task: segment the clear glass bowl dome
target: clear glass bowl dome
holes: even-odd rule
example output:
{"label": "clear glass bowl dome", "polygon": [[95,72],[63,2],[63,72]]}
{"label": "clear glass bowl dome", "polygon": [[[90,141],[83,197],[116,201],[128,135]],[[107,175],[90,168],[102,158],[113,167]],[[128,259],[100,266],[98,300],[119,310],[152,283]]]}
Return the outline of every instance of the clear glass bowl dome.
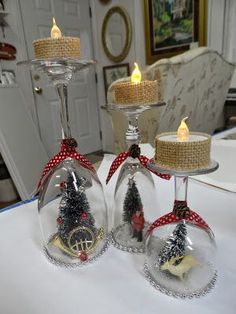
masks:
{"label": "clear glass bowl dome", "polygon": [[155,216],[159,214],[159,207],[157,203],[153,178],[149,171],[140,164],[139,160],[131,157],[129,157],[125,164],[122,167],[117,181],[114,198],[115,206],[113,226],[112,232],[111,232],[113,244],[118,248],[125,251],[137,253],[142,253],[145,249],[144,235],[147,230],[150,223]]}
{"label": "clear glass bowl dome", "polygon": [[92,261],[101,255],[107,247],[107,210],[101,183],[95,173],[82,167],[78,161],[71,158],[67,158],[51,171],[43,181],[39,193],[39,198],[38,207],[45,252],[51,261],[56,264],[68,267],[73,266],[80,266]]}
{"label": "clear glass bowl dome", "polygon": [[148,235],[146,243],[146,261],[144,267],[145,276],[155,288],[168,295],[181,298],[187,298],[198,297],[207,293],[214,285],[217,274],[215,268],[215,252],[216,248],[214,236],[210,229],[201,228],[186,220],[181,220],[180,222],[169,224],[156,228]]}

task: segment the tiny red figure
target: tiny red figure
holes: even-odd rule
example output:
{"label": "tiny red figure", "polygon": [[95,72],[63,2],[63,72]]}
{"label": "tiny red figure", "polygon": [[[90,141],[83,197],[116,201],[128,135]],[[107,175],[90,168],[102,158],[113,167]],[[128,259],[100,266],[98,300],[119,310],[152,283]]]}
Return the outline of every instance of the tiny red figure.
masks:
{"label": "tiny red figure", "polygon": [[131,220],[131,224],[133,231],[133,237],[137,238],[138,243],[139,242],[142,242],[143,238],[143,233],[144,225],[145,221],[142,209],[138,209],[132,217]]}

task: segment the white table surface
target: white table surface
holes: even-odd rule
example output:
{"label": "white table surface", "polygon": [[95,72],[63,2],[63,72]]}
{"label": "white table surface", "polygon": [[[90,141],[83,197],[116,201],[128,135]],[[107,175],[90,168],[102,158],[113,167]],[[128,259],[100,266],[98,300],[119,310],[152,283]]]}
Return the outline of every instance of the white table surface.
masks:
{"label": "white table surface", "polygon": [[221,139],[227,137],[228,135],[235,134],[236,132],[236,127],[232,127],[234,128],[228,129],[226,130],[215,134],[215,135],[212,136],[214,140],[215,139]]}
{"label": "white table surface", "polygon": [[[37,201],[32,202],[0,213],[0,245],[1,249],[0,264],[0,314],[80,314],[85,313],[108,314],[163,314],[167,313],[236,314],[236,194],[221,190],[196,181],[189,181],[188,202],[191,208],[199,213],[208,223],[212,228],[215,234],[218,248],[218,278],[215,288],[207,295],[199,299],[181,300],[166,296],[153,288],[142,274],[144,255],[133,255],[119,250],[111,246],[101,258],[92,264],[83,268],[70,270],[54,266],[44,256],[41,249],[41,239],[37,210]],[[157,198],[162,214],[172,209],[174,193],[174,180],[167,181],[155,178]],[[106,155],[98,171],[101,180],[104,184],[109,165],[114,156]],[[117,172],[108,184],[104,188],[111,214],[112,210],[111,201],[117,176]],[[158,217],[158,209],[153,209],[153,219]]]}

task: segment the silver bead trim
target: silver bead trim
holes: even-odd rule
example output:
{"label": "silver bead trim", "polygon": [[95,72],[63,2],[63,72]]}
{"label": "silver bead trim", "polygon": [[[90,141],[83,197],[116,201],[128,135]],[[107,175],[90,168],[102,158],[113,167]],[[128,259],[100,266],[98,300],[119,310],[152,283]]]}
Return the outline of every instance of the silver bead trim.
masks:
{"label": "silver bead trim", "polygon": [[125,246],[117,242],[115,239],[114,233],[111,230],[110,235],[111,244],[115,247],[123,251],[131,253],[141,254],[145,252],[145,248],[141,248],[131,247]]}
{"label": "silver bead trim", "polygon": [[211,280],[203,289],[197,290],[196,291],[189,294],[183,294],[174,292],[167,289],[158,284],[154,279],[149,271],[147,264],[146,262],[143,267],[144,274],[146,278],[153,287],[163,293],[169,296],[171,296],[177,298],[186,299],[199,298],[205,295],[211,291],[211,289],[213,289],[215,285],[217,277],[217,271],[215,271],[212,279]]}
{"label": "silver bead trim", "polygon": [[45,246],[43,247],[43,251],[48,260],[53,264],[60,267],[69,268],[74,268],[83,267],[89,264],[90,264],[96,260],[102,255],[106,252],[110,244],[109,236],[107,236],[103,247],[101,251],[96,255],[94,257],[83,262],[81,261],[77,263],[73,263],[73,264],[63,262],[51,256]]}

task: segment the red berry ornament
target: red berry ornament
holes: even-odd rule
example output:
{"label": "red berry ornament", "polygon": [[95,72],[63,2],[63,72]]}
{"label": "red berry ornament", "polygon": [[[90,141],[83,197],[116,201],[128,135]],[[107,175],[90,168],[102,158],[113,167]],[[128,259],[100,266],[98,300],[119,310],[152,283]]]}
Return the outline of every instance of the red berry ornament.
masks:
{"label": "red berry ornament", "polygon": [[88,258],[88,256],[86,252],[83,251],[79,253],[79,257],[82,262],[86,261]]}
{"label": "red berry ornament", "polygon": [[60,217],[58,217],[57,220],[57,224],[60,225],[63,223],[63,219]]}
{"label": "red berry ornament", "polygon": [[83,214],[82,212],[80,216],[81,220],[87,220],[88,216],[89,215],[85,212],[83,212]]}

